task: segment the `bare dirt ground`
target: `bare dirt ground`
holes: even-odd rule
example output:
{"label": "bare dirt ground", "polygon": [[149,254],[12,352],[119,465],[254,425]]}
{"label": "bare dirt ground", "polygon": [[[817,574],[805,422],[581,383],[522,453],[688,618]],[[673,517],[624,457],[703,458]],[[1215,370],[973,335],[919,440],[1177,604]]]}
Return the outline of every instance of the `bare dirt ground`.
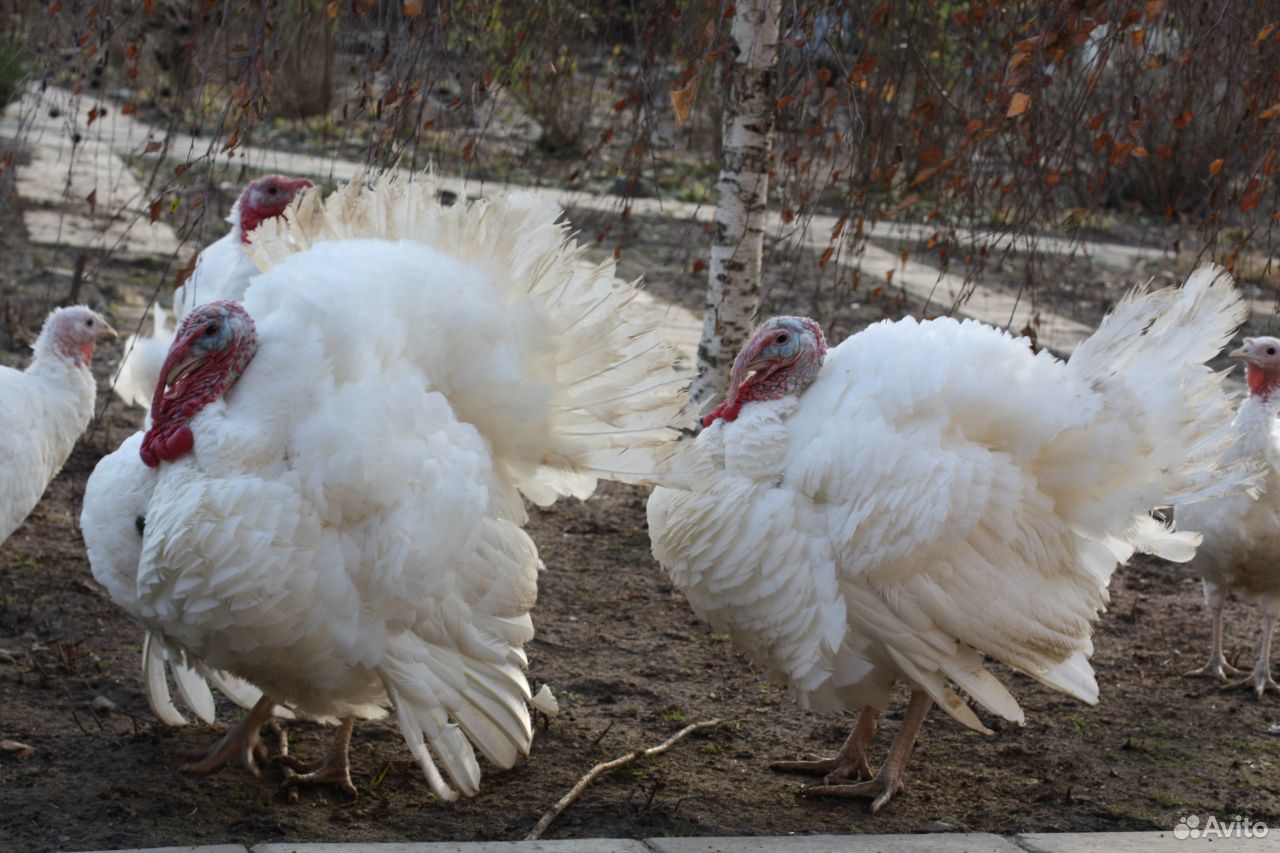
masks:
{"label": "bare dirt ground", "polygon": [[[0,736],[35,748],[27,759],[0,752],[0,849],[64,850],[242,841],[518,839],[592,764],[662,740],[689,722],[717,717],[729,721],[719,729],[600,780],[552,827],[548,837],[917,832],[936,820],[973,832],[1169,829],[1185,814],[1246,815],[1273,823],[1280,819],[1280,741],[1266,730],[1280,719],[1280,702],[1178,676],[1203,662],[1209,635],[1197,581],[1186,569],[1143,558],[1117,572],[1111,606],[1098,628],[1094,661],[1103,695],[1098,707],[1084,706],[1002,670],[1028,714],[1026,727],[998,725],[989,738],[970,733],[935,712],[925,724],[904,793],[875,817],[860,803],[806,798],[805,779],[766,771],[769,759],[830,752],[839,746],[852,720],[805,714],[693,614],[648,553],[643,490],[605,484],[594,499],[531,512],[530,528],[546,564],[530,650],[532,679],[554,685],[563,712],[538,732],[530,759],[507,773],[487,772],[480,796],[450,805],[434,801],[392,722],[359,724],[351,750],[358,800],[328,788],[305,791],[295,805],[277,793],[278,769],[258,780],[235,768],[197,779],[178,772],[185,753],[203,749],[236,715],[224,706],[216,727],[163,728],[150,716],[140,685],[140,631],[93,584],[76,522],[86,479],[98,459],[139,425],[142,415],[112,401],[30,518],[0,549]],[[4,327],[0,329],[0,362],[19,365],[48,305],[68,286],[58,261],[25,245],[13,218],[0,224]],[[640,222],[623,257],[624,274],[646,273],[658,294],[700,308],[700,277],[689,273],[688,236],[669,223]],[[92,305],[109,306],[148,294],[162,275],[162,264],[107,262],[83,295]],[[1250,666],[1259,630],[1254,611],[1233,603],[1227,610],[1229,655]],[[842,331],[914,308],[883,293],[840,309]],[[309,757],[323,752],[330,730],[299,722],[289,726],[292,752]],[[881,757],[900,721],[905,691],[883,727],[873,759]],[[105,388],[120,350],[106,347],[96,368]]]}

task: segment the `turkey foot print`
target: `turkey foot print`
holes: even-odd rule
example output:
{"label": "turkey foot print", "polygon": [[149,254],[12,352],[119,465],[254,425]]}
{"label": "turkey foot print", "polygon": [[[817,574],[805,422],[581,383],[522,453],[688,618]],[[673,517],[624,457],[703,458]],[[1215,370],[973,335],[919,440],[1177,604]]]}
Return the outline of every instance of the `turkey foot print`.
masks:
{"label": "turkey foot print", "polygon": [[359,796],[350,776],[349,745],[355,719],[349,715],[341,721],[330,750],[324,759],[313,762],[304,762],[286,754],[282,754],[275,759],[277,763],[293,771],[303,771],[291,774],[287,773],[281,789],[292,789],[299,785],[329,783],[335,784],[344,791],[354,797]]}
{"label": "turkey foot print", "polygon": [[874,798],[869,809],[874,814],[904,787],[902,780],[903,771],[911,753],[920,728],[932,704],[932,700],[924,691],[914,691],[903,719],[902,727],[878,773],[870,781],[818,786],[808,789],[807,794],[815,796],[827,796],[847,798]]}
{"label": "turkey foot print", "polygon": [[855,725],[839,753],[834,758],[815,760],[781,761],[772,762],[768,768],[777,771],[824,775],[824,784],[831,785],[847,779],[868,780],[873,778],[866,756],[866,750],[874,737],[881,711],[866,705],[860,713]]}
{"label": "turkey foot print", "polygon": [[1246,672],[1226,662],[1223,652],[1223,635],[1222,628],[1224,598],[1212,605],[1212,647],[1210,657],[1204,667],[1184,673],[1184,677],[1206,677],[1225,682],[1230,677],[1238,678],[1244,676]]}
{"label": "turkey foot print", "polygon": [[229,732],[210,749],[200,761],[183,766],[183,772],[200,775],[209,774],[236,758],[254,777],[262,775],[257,763],[266,761],[267,751],[260,738],[261,729],[273,716],[275,704],[273,700],[264,695]]}

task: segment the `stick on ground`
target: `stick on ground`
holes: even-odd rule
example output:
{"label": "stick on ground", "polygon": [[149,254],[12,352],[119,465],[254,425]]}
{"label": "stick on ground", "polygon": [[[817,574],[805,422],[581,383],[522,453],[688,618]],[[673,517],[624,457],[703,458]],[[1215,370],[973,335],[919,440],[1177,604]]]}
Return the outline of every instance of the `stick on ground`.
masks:
{"label": "stick on ground", "polygon": [[628,764],[642,757],[651,757],[665,752],[675,744],[694,732],[718,726],[722,722],[719,718],[691,724],[680,730],[665,742],[651,748],[638,750],[610,761],[597,764],[585,775],[542,817],[525,838],[526,841],[538,840],[550,825],[568,806],[572,804],[595,779],[605,773]]}

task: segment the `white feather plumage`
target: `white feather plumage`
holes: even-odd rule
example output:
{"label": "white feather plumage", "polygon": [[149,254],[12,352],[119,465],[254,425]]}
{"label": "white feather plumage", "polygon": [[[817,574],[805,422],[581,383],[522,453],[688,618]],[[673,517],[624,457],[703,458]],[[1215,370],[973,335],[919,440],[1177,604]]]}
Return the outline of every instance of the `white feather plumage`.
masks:
{"label": "white feather plumage", "polygon": [[[34,346],[32,361],[24,372],[0,365],[0,544],[9,537],[36,505],[51,481],[61,469],[78,439],[92,419],[96,394],[96,383],[88,367],[61,353],[52,337],[51,319],[60,312],[50,313]],[[60,311],[87,311],[79,307]]]}
{"label": "white feather plumage", "polygon": [[792,687],[803,704],[826,710],[886,706],[890,686],[900,678],[925,691],[960,723],[986,730],[948,680],[994,714],[1020,723],[1024,715],[1012,695],[982,666],[985,654],[1085,702],[1096,702],[1098,690],[1089,661],[1093,620],[1107,602],[1106,586],[1116,564],[1139,548],[1186,560],[1196,539],[1161,528],[1146,513],[1152,507],[1236,491],[1250,480],[1247,466],[1217,461],[1231,441],[1222,379],[1202,366],[1229,338],[1246,313],[1228,277],[1200,270],[1180,289],[1130,295],[1066,364],[986,325],[949,319],[877,323],[831,350],[816,381],[801,396],[748,403],[735,422],[718,421],[680,449],[664,487],[654,491],[647,510],[655,554],[699,613],[734,639],[773,678]]}
{"label": "white feather plumage", "polygon": [[[83,525],[94,569],[120,604],[203,664],[233,673],[309,717],[378,716],[391,699],[406,740],[435,794],[444,800],[478,791],[480,772],[474,749],[504,769],[528,751],[532,735],[523,645],[534,635],[529,612],[536,598],[537,554],[525,532],[521,492],[537,502],[590,494],[601,467],[651,474],[681,400],[655,321],[641,314],[609,266],[588,266],[556,221],[558,209],[523,196],[442,208],[431,180],[383,180],[371,187],[355,183],[324,201],[311,193],[282,221],[257,228],[251,254],[263,268],[244,295],[261,342],[256,357],[228,394],[193,418],[194,452],[144,474],[134,438],[99,466],[86,493]],[[106,498],[131,478],[150,478],[140,556],[130,565],[116,557],[125,513]]]}

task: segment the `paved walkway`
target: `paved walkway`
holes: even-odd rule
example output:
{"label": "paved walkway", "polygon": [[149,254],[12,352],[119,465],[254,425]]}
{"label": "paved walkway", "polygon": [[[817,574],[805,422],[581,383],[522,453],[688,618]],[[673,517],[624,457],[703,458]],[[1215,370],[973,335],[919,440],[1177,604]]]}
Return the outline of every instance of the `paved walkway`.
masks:
{"label": "paved walkway", "polygon": [[[362,171],[363,163],[251,146],[222,154],[218,140],[179,133],[169,134],[121,112],[112,104],[91,125],[85,122],[96,101],[53,86],[42,92],[31,92],[0,117],[0,137],[21,138],[28,143],[34,160],[19,170],[19,193],[27,198],[61,206],[58,210],[31,210],[25,220],[35,242],[114,248],[127,253],[169,254],[177,248],[177,237],[167,225],[149,223],[142,187],[126,166],[123,157],[214,158],[253,169],[345,181]],[[1087,325],[1018,299],[1018,293],[972,283],[962,313],[1000,327],[1021,328],[1039,314],[1039,342],[1067,355],[1092,329]],[[854,262],[864,275],[883,280],[892,269],[893,283],[944,312],[965,289],[963,277],[942,272],[918,261],[903,262],[897,255],[871,244]],[[1167,257],[1159,250],[1105,243],[1076,243],[1046,236],[1037,242],[1040,252],[1079,253],[1109,268],[1136,276],[1136,266],[1142,261]],[[458,194],[475,196],[516,189],[545,193],[562,206],[598,210],[617,210],[620,198],[570,190],[535,188],[441,177],[442,187]],[[821,251],[830,244],[836,218],[816,215],[801,226],[785,224],[772,213],[768,230],[786,241]],[[715,212],[710,206],[640,197],[629,202],[634,216],[661,216],[701,223],[710,221]],[[701,321],[681,307],[671,306],[672,340],[689,355],[696,351]],[[868,225],[871,236],[898,239],[922,239],[933,232],[927,226],[881,222]],[[1015,237],[962,231],[959,239],[984,241],[994,253]],[[96,214],[85,202],[96,189]],[[835,262],[849,267],[851,261],[837,257]]]}
{"label": "paved walkway", "polygon": [[1280,828],[1262,838],[1177,838],[1170,832],[1084,833],[1039,833],[1004,837],[981,833],[956,833],[913,835],[792,836],[784,837],[600,839],[549,840],[512,842],[366,843],[281,843],[155,848],[146,853],[773,853],[979,853],[1160,853],[1222,853],[1226,851],[1280,851]]}

